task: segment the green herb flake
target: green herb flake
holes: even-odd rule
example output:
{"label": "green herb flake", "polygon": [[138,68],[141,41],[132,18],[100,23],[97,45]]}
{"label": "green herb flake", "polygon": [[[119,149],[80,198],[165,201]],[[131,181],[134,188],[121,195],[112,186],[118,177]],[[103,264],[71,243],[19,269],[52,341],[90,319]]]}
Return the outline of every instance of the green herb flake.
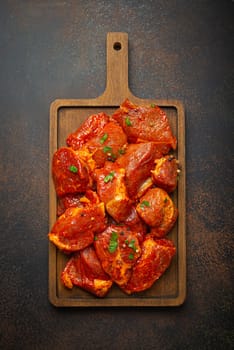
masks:
{"label": "green herb flake", "polygon": [[108,134],[106,133],[101,137],[100,142],[101,144],[105,144],[104,143],[108,138]]}
{"label": "green herb flake", "polygon": [[135,240],[131,240],[128,244],[128,247],[131,248],[136,252]]}
{"label": "green herb flake", "polygon": [[128,126],[132,126],[132,123],[129,117],[127,116],[125,119],[125,124]]}
{"label": "green herb flake", "polygon": [[145,200],[146,201],[142,201],[140,205],[140,206],[143,210],[145,207],[150,207],[150,203],[149,202]]}
{"label": "green herb flake", "polygon": [[164,203],[167,203],[168,199],[166,196],[164,199]]}
{"label": "green herb flake", "polygon": [[153,108],[157,107],[156,106],[153,102],[150,106]]}
{"label": "green herb flake", "polygon": [[130,253],[128,257],[131,261],[132,260],[134,259],[134,254]]}
{"label": "green herb flake", "polygon": [[75,165],[71,165],[69,168],[70,171],[74,173],[77,173],[78,171],[77,167]]}
{"label": "green herb flake", "polygon": [[94,241],[97,241],[98,240],[97,236],[94,236]]}
{"label": "green herb flake", "polygon": [[118,247],[118,233],[114,231],[112,231],[110,240],[108,249],[110,253],[114,253]]}
{"label": "green herb flake", "polygon": [[106,146],[103,148],[103,152],[106,153],[112,153],[112,148],[110,146]]}
{"label": "green herb flake", "polygon": [[103,152],[107,154],[107,158],[108,160],[113,162],[115,161],[117,157],[113,152],[112,147],[108,146],[106,146],[103,148]]}
{"label": "green herb flake", "polygon": [[126,153],[127,152],[123,149],[119,149],[118,152],[121,156],[122,155]]}
{"label": "green herb flake", "polygon": [[115,173],[114,172],[110,172],[109,174],[105,176],[104,181],[105,183],[109,183],[107,182],[112,181],[115,175]]}

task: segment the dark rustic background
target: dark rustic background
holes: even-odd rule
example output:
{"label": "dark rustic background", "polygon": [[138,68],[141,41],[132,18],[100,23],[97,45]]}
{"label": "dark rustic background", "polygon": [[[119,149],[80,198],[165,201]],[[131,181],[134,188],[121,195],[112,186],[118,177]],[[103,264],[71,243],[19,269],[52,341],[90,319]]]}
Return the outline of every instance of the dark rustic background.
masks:
{"label": "dark rustic background", "polygon": [[[233,343],[232,319],[233,217],[233,163],[232,142],[234,77],[233,54],[233,37],[234,2],[230,0],[148,0],[90,1],[5,0],[0,2],[0,187],[1,194],[0,215],[0,349],[62,349],[122,349],[126,350],[151,349],[169,350],[173,349],[232,349]],[[110,31],[123,31],[129,34],[129,85],[134,95],[144,98],[179,99],[184,103],[186,112],[187,192],[187,299],[183,306],[176,308],[56,309],[48,302],[48,240],[48,175],[49,105],[56,98],[91,98],[102,94],[105,87],[105,54],[106,34]]]}

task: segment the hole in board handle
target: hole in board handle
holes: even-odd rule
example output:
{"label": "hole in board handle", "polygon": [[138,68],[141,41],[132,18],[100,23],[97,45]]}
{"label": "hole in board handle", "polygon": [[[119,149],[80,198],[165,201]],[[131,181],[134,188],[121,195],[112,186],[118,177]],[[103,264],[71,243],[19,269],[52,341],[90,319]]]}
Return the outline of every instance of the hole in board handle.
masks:
{"label": "hole in board handle", "polygon": [[113,45],[114,50],[118,51],[121,50],[122,47],[120,42],[115,42]]}

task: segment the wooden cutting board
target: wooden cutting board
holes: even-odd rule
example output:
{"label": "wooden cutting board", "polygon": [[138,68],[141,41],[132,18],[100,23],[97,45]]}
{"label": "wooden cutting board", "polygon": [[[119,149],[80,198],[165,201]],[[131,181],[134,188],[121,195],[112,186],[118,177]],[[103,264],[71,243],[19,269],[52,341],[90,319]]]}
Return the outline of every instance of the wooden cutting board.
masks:
{"label": "wooden cutting board", "polygon": [[168,236],[176,245],[177,253],[165,274],[147,291],[131,296],[124,294],[118,287],[114,287],[105,298],[100,299],[76,287],[71,290],[66,289],[60,282],[60,276],[68,258],[49,242],[49,298],[51,303],[56,306],[90,307],[133,306],[178,306],[184,302],[186,291],[186,232],[185,220],[186,216],[185,193],[185,122],[183,105],[178,101],[173,100],[141,99],[133,95],[129,89],[128,82],[128,33],[107,33],[107,74],[106,89],[102,95],[93,99],[60,99],[53,102],[50,108],[50,157],[49,194],[49,223],[51,228],[56,220],[57,201],[51,173],[52,156],[58,148],[66,145],[65,141],[68,134],[77,129],[88,116],[103,111],[110,116],[127,97],[135,104],[156,104],[166,112],[172,129],[178,140],[178,149],[174,152],[180,163],[181,171],[177,190],[173,193],[172,197],[179,210],[179,216],[176,224]]}

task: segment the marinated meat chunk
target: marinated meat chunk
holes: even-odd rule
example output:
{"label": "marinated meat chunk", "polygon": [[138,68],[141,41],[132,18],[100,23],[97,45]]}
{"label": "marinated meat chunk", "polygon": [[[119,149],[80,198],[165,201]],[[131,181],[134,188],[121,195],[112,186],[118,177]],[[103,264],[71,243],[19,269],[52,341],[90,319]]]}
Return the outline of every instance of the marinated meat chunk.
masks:
{"label": "marinated meat chunk", "polygon": [[79,153],[70,148],[66,147],[62,147],[56,151],[53,157],[52,164],[52,174],[54,182],[56,192],[58,196],[62,196],[68,194],[72,194],[76,193],[85,192],[88,187],[91,187],[92,183],[91,179],[89,175],[89,169],[87,165],[79,155]]}
{"label": "marinated meat chunk", "polygon": [[139,198],[143,196],[147,191],[148,190],[153,187],[154,183],[151,177],[150,177],[146,179],[141,185],[138,189],[137,196],[137,198]]}
{"label": "marinated meat chunk", "polygon": [[135,292],[140,292],[150,288],[156,280],[158,280],[170,265],[172,259],[176,252],[176,249],[172,241],[165,239],[155,239],[151,236],[147,236],[141,246],[142,250],[142,253],[136,264],[134,265],[131,276],[128,282],[125,286],[122,286],[122,288],[127,294],[131,294]]}
{"label": "marinated meat chunk", "polygon": [[84,146],[91,152],[92,156],[96,163],[97,168],[102,168],[107,160],[114,162],[123,152],[124,154],[127,144],[127,137],[122,128],[114,119],[105,125],[102,130],[99,131],[96,136],[90,139]]}
{"label": "marinated meat chunk", "polygon": [[76,150],[80,149],[83,145],[92,139],[92,138],[101,133],[104,127],[109,121],[109,116],[102,112],[101,113],[95,114],[88,117],[77,130],[69,135],[66,140],[67,145],[71,147],[75,150]]}
{"label": "marinated meat chunk", "polygon": [[74,254],[70,259],[66,265],[61,275],[61,279],[63,283],[66,287],[71,289],[74,286],[78,286],[91,293],[99,297],[103,297],[107,294],[111,287],[113,283],[108,275],[104,271],[98,259],[95,251],[92,245],[83,250]]}
{"label": "marinated meat chunk", "polygon": [[110,276],[112,280],[120,286],[125,285],[129,279],[131,275],[131,270],[136,261],[141,253],[141,249],[138,241],[137,236],[134,232],[130,231],[128,227],[122,226],[111,225],[104,231],[96,235],[95,238],[94,244],[97,255],[105,272]]}
{"label": "marinated meat chunk", "polygon": [[140,244],[142,243],[145,237],[145,235],[147,232],[147,226],[145,222],[141,219],[136,210],[135,206],[132,206],[131,210],[129,215],[124,222],[125,225],[130,228],[130,230],[135,233],[137,237]]}
{"label": "marinated meat chunk", "polygon": [[[146,142],[148,143],[130,144],[127,148],[126,153],[115,162],[120,168],[124,168],[126,173],[125,177],[127,190],[130,198],[133,199],[138,197],[139,193],[142,193],[142,187],[145,183],[151,176],[151,171],[153,168],[155,159],[161,157],[161,153],[158,151],[157,146],[154,142]],[[153,184],[150,180],[150,186]]]}
{"label": "marinated meat chunk", "polygon": [[153,105],[149,107],[145,106],[139,106],[134,104],[127,99],[121,104],[120,108],[116,110],[112,117],[117,120],[124,130],[128,138],[128,142],[132,143],[153,141],[157,143],[158,148],[163,154],[167,154],[171,148],[176,149],[177,142],[176,138],[173,134],[166,115],[164,111],[157,106]]}
{"label": "marinated meat chunk", "polygon": [[159,237],[164,237],[172,228],[177,218],[178,211],[169,195],[163,189],[157,188],[153,188],[148,190],[146,194],[141,198],[139,203],[136,208],[139,215],[151,228],[151,232],[154,236]]}
{"label": "marinated meat chunk", "polygon": [[153,181],[158,187],[162,188],[169,193],[173,192],[176,189],[177,185],[177,179],[179,170],[178,167],[178,162],[174,156],[170,155],[167,155],[163,157],[155,160],[155,168],[151,172],[152,177]]}
{"label": "marinated meat chunk", "polygon": [[77,129],[74,133],[70,134],[67,139],[67,145],[71,146],[74,150],[83,149],[90,153],[98,168],[103,167],[106,160],[115,161],[125,150],[127,143],[127,137],[122,128],[115,120],[111,120],[107,115],[103,113],[99,113],[91,116],[83,123],[81,127]]}
{"label": "marinated meat chunk", "polygon": [[139,204],[138,204],[136,209],[138,213],[144,222],[148,225],[153,227],[158,226],[160,225],[163,219],[164,215],[164,198],[168,198],[167,197],[160,189],[157,188],[149,190],[143,197],[141,197]]}
{"label": "marinated meat chunk", "polygon": [[97,192],[100,198],[105,204],[106,209],[109,215],[113,218],[118,222],[125,220],[128,216],[130,212],[132,206],[132,202],[129,198],[127,192],[125,184],[125,171],[123,168],[119,168],[115,163],[107,162],[104,168],[95,170],[95,176],[97,183]]}
{"label": "marinated meat chunk", "polygon": [[58,216],[62,215],[65,211],[67,209],[73,207],[79,207],[81,208],[100,203],[100,200],[96,192],[95,192],[91,190],[86,190],[85,194],[81,193],[77,194],[68,194],[58,198],[58,203],[57,214]]}
{"label": "marinated meat chunk", "polygon": [[58,216],[62,215],[65,211],[67,209],[71,207],[83,207],[82,203],[80,202],[80,198],[84,195],[80,193],[81,194],[68,194],[58,198],[57,211],[57,216]]}
{"label": "marinated meat chunk", "polygon": [[95,233],[102,232],[106,227],[106,219],[104,205],[103,203],[99,203],[101,204],[90,206],[84,208],[72,207],[67,209],[57,220],[48,235],[50,241],[54,243],[60,250],[67,252],[72,252],[83,249],[93,243]]}

